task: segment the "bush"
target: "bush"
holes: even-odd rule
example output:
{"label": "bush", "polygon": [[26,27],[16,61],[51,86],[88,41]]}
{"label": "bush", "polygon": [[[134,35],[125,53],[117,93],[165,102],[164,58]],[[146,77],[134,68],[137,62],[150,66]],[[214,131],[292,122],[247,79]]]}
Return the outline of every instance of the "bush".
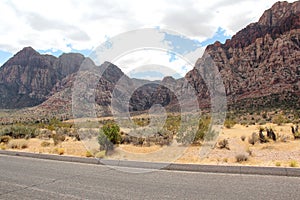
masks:
{"label": "bush", "polygon": [[86,157],[93,157],[93,155],[90,151],[86,151]]}
{"label": "bush", "polygon": [[109,123],[111,124],[106,124],[100,129],[100,133],[98,137],[98,142],[100,145],[100,150],[106,150],[106,152],[109,150],[113,150],[114,146],[114,144],[119,144],[121,140],[121,138],[120,129],[118,125],[114,123]]}
{"label": "bush", "polygon": [[280,162],[276,162],[275,165],[276,166],[278,167],[282,165],[281,164]]}
{"label": "bush", "polygon": [[237,154],[235,157],[237,162],[241,162],[246,161],[248,160],[248,156],[245,154]]}
{"label": "bush", "polygon": [[233,127],[236,123],[234,120],[230,119],[226,119],[224,123],[224,126],[229,129]]}
{"label": "bush", "polygon": [[[210,130],[210,128],[211,118],[207,116],[206,117],[198,118],[192,118],[189,122],[189,124],[184,123],[185,127],[183,125],[181,126],[176,138],[177,142],[185,144],[195,143],[199,141],[199,140],[203,140],[204,138],[208,139],[212,139],[214,136],[214,132]],[[195,133],[194,129],[198,129],[197,130]]]}
{"label": "bush", "polygon": [[57,133],[52,135],[53,141],[55,146],[60,143],[64,141],[65,141],[65,135],[59,134]]}
{"label": "bush", "polygon": [[46,147],[50,146],[50,142],[45,141],[44,140],[41,144],[42,147]]}
{"label": "bush", "polygon": [[0,144],[0,149],[3,150],[5,150],[7,148],[5,144],[3,143]]}
{"label": "bush", "polygon": [[19,139],[15,140],[11,140],[8,144],[8,148],[15,149],[23,149],[28,148],[28,142],[26,140],[22,139]]}
{"label": "bush", "polygon": [[251,138],[250,136],[248,140],[249,144],[250,144],[254,145],[257,141],[258,143],[258,137],[256,133],[252,133]]}
{"label": "bush", "polygon": [[59,155],[63,155],[64,153],[64,148],[55,148],[54,150],[54,154],[55,153]]}
{"label": "bush", "polygon": [[273,118],[273,123],[277,124],[279,126],[285,123],[286,123],[286,118],[281,114],[278,115]]}
{"label": "bush", "polygon": [[289,166],[292,167],[298,167],[298,165],[297,161],[293,160],[291,161],[290,162]]}
{"label": "bush", "polygon": [[247,136],[242,135],[244,136],[241,136],[241,140],[244,141],[245,141],[246,137]]}
{"label": "bush", "polygon": [[229,143],[227,139],[224,139],[218,142],[218,147],[221,149],[225,148],[229,150],[230,150],[229,145]]}
{"label": "bush", "polygon": [[97,158],[104,158],[106,154],[106,152],[105,151],[101,151],[95,154],[96,159]]}
{"label": "bush", "polygon": [[9,142],[12,138],[10,136],[6,135],[2,136],[0,138],[0,143],[8,144]]}

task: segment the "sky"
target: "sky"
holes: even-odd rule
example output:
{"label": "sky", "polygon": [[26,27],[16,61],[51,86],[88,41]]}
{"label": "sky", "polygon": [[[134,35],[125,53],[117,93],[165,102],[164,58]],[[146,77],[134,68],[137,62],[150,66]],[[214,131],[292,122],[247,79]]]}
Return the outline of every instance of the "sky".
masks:
{"label": "sky", "polygon": [[[145,28],[152,28],[156,27],[173,30],[187,36],[198,44],[203,50],[209,44],[213,43],[217,40],[223,42],[250,23],[258,21],[259,17],[277,1],[275,0],[186,0],[153,0],[149,1],[137,0],[45,0],[0,0],[0,65],[2,65],[5,61],[24,47],[30,46],[44,54],[50,54],[58,56],[64,52],[78,52],[87,56],[99,45],[109,39],[128,31]],[[169,63],[176,63],[177,58],[172,54],[168,54],[169,58]],[[183,66],[179,63],[180,72],[184,67],[188,71],[192,66]],[[131,56],[129,60],[138,60],[136,55]],[[126,71],[126,66],[120,66],[122,70]],[[119,65],[123,64],[119,61]],[[157,65],[153,68],[157,69]],[[145,54],[139,56],[145,56]]]}

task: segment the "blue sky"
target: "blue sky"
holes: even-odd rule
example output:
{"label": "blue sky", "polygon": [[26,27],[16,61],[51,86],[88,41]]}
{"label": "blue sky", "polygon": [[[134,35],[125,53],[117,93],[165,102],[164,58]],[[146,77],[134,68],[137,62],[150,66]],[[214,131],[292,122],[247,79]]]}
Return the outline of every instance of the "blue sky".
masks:
{"label": "blue sky", "polygon": [[[165,39],[171,41],[175,42],[175,46],[176,46],[176,42],[182,47],[186,47],[185,50],[193,50],[201,46],[204,47],[215,42],[215,41],[219,41],[223,44],[226,40],[231,38],[231,36],[225,34],[225,30],[221,28],[218,28],[217,32],[213,35],[213,37],[207,39],[201,42],[197,40],[192,41],[189,39],[184,39],[182,38],[178,39],[176,35],[170,35],[166,34]],[[36,49],[39,53],[44,54],[50,54],[55,56],[58,57],[63,53],[65,53],[61,50],[47,49],[44,50]],[[0,63],[1,65],[14,55],[14,54],[7,51],[0,50]],[[84,49],[80,50],[72,48],[72,45],[67,45],[71,48],[69,52],[80,53],[87,57],[89,56],[93,49]],[[170,54],[170,62],[171,62],[177,59],[175,55],[171,53]],[[176,49],[171,49],[175,52],[176,52]],[[180,53],[184,53],[182,52],[177,52]]]}

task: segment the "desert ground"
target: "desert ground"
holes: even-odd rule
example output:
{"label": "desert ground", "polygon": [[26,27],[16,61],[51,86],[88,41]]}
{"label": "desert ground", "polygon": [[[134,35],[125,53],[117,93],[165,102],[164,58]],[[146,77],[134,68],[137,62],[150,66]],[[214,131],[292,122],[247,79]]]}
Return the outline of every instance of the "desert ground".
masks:
{"label": "desert ground", "polygon": [[[1,149],[50,154],[68,155],[84,157],[96,157],[112,159],[133,160],[164,162],[189,163],[225,165],[245,165],[258,166],[299,167],[300,161],[300,140],[295,140],[291,132],[291,124],[278,125],[270,123],[263,125],[243,125],[237,124],[230,128],[223,128],[217,140],[215,147],[211,149],[205,157],[200,157],[199,153],[202,147],[201,145],[181,145],[174,141],[171,145],[165,146],[154,145],[148,146],[138,146],[130,144],[121,144],[116,146],[114,151],[106,155],[102,152],[99,152],[99,145],[96,137],[85,139],[81,141],[77,141],[70,137],[66,137],[65,140],[55,145],[52,139],[46,139],[32,138],[27,140],[23,139],[15,139],[11,142],[25,144],[24,148],[12,149],[10,145],[3,147],[3,144]],[[259,127],[271,127],[274,131],[277,137],[277,141],[270,140],[266,143],[257,142],[253,145],[248,142],[253,132],[258,133]],[[218,143],[225,139],[228,143],[225,148],[221,148]],[[238,155],[247,158],[243,161],[237,162]]]}

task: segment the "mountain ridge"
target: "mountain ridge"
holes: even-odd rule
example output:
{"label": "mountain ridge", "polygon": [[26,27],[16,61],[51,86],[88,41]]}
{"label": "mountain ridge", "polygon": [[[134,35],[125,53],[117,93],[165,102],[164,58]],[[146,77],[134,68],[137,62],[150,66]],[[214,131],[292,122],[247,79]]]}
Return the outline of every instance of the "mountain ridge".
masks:
{"label": "mountain ridge", "polygon": [[[248,25],[223,44],[217,41],[206,48],[205,55],[209,55],[217,68],[223,80],[229,108],[234,110],[253,109],[281,106],[290,106],[295,109],[299,109],[300,84],[299,80],[300,74],[300,1],[291,3],[285,2],[277,2],[260,17],[259,21]],[[2,95],[0,103],[0,108],[18,108],[31,107],[31,113],[35,109],[43,110],[36,115],[41,115],[44,111],[53,108],[53,116],[59,111],[71,114],[71,88],[80,66],[86,58],[80,54],[73,53],[69,54],[63,54],[57,58],[49,55],[41,55],[32,48],[27,47],[6,62],[0,69],[0,91]],[[178,99],[187,100],[185,90],[191,90],[195,91],[200,108],[210,108],[211,95],[200,72],[206,58],[202,57],[195,63],[195,67],[186,74],[184,78],[178,79],[166,77],[160,82],[154,82],[129,78],[116,66],[110,63],[105,63],[111,67],[104,74],[104,78],[98,81],[95,94],[95,100],[100,109],[105,110],[98,115],[111,115],[110,105],[113,91],[115,86],[121,77],[125,76],[125,83],[129,85],[129,88],[121,87],[121,89],[129,93],[133,91],[129,105],[129,111],[145,111],[155,104],[160,104],[172,111],[178,111]],[[31,77],[30,72],[34,72],[35,76]],[[145,86],[136,88],[140,84]],[[18,92],[8,93],[14,90]],[[179,91],[176,95],[173,91]],[[120,100],[119,104],[125,103]]]}

